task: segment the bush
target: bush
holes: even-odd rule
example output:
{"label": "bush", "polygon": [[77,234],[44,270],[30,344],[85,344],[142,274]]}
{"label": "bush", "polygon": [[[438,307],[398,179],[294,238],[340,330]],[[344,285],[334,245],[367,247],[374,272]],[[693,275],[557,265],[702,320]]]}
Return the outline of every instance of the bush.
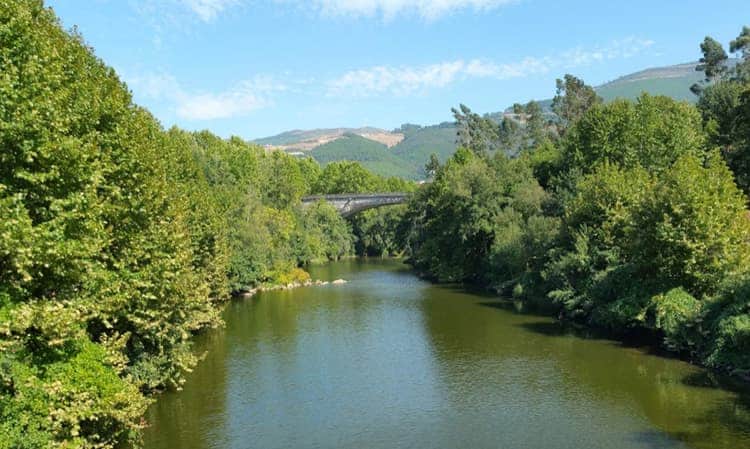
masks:
{"label": "bush", "polygon": [[681,352],[685,351],[693,353],[699,348],[702,342],[700,330],[702,303],[695,298],[682,288],[671,289],[666,293],[652,297],[650,304],[650,312],[653,316],[651,326],[663,333],[665,346],[672,350]]}

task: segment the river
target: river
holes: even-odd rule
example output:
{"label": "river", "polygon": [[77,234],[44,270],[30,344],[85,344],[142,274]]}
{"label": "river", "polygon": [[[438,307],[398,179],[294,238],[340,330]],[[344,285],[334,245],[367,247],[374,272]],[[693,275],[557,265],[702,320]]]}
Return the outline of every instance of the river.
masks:
{"label": "river", "polygon": [[348,279],[348,284],[263,293],[251,299],[233,301],[224,312],[227,327],[198,337],[196,348],[207,356],[189,377],[182,391],[162,394],[147,413],[146,449],[405,448],[611,449],[630,448],[750,448],[750,391],[687,363],[658,354],[646,347],[630,347],[611,340],[577,334],[545,317],[519,313],[513,307],[492,297],[471,293],[455,287],[433,285],[417,278],[399,262],[351,260],[312,268],[314,279]]}

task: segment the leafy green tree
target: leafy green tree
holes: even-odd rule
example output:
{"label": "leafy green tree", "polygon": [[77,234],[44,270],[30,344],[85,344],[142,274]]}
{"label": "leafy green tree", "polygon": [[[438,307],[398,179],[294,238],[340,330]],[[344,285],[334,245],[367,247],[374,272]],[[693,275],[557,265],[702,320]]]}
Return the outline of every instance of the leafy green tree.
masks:
{"label": "leafy green tree", "polygon": [[711,143],[720,147],[729,152],[731,147],[736,139],[736,134],[740,101],[740,97],[744,89],[743,84],[728,80],[723,80],[704,88],[698,101],[697,106],[703,118],[704,126]]}
{"label": "leafy green tree", "polygon": [[378,177],[365,170],[359,163],[346,161],[340,161],[327,164],[318,179],[316,184],[313,189],[313,193],[327,194],[360,193],[375,192],[378,188],[379,181]]}
{"label": "leafy green tree", "polygon": [[489,118],[483,117],[476,113],[472,112],[470,108],[462,104],[457,108],[452,108],[452,112],[456,121],[457,129],[457,143],[459,147],[467,148],[475,153],[480,155],[495,152],[499,147],[499,138],[497,125]]}
{"label": "leafy green tree", "polygon": [[[744,92],[748,91],[750,79],[750,28],[744,27],[739,36],[730,43],[730,52],[739,53],[740,59],[733,70],[725,69],[725,62],[717,63],[721,69],[709,70],[713,76],[706,81],[716,81],[707,87],[700,89],[698,107],[703,117],[704,125],[712,145],[720,146],[727,162],[735,175],[736,182],[746,193],[750,193],[750,158],[748,154],[746,122],[747,114],[743,113]],[[714,59],[719,59],[718,52],[723,50],[719,44],[710,39],[710,46],[703,49],[705,54],[708,48],[715,48],[709,52],[715,55]],[[726,53],[722,59],[726,59]]]}
{"label": "leafy green tree", "polygon": [[526,117],[526,128],[529,141],[528,146],[533,147],[540,144],[547,136],[546,123],[541,106],[536,101],[531,101],[525,105],[524,110]]}
{"label": "leafy green tree", "polygon": [[[705,73],[705,83],[710,82],[716,79],[720,79],[727,71],[727,65],[728,56],[723,47],[720,43],[711,37],[707,36],[701,44],[700,48],[703,55],[700,60],[700,64],[696,66],[696,71],[701,71]],[[703,87],[699,85],[695,85],[691,89],[698,94]]]}
{"label": "leafy green tree", "polygon": [[[261,175],[265,181],[263,188],[263,200],[265,204],[280,208],[287,208],[294,204],[298,203],[301,198],[309,190],[305,183],[306,179],[302,172],[301,165],[299,161],[279,151],[274,151],[261,157],[260,165],[262,173]],[[309,167],[309,162],[304,165]]]}
{"label": "leafy green tree", "polygon": [[730,42],[730,52],[735,53],[740,53],[741,61],[736,68],[736,78],[742,81],[750,81],[750,27],[744,26],[738,37]]}
{"label": "leafy green tree", "polygon": [[321,201],[301,211],[301,226],[297,227],[296,238],[299,246],[297,259],[302,261],[321,262],[338,259],[352,253],[354,236],[349,225],[332,206]]}
{"label": "leafy green tree", "polygon": [[634,103],[624,100],[617,100],[609,104],[596,106],[573,126],[563,144],[563,157],[565,166],[570,170],[579,170],[585,173],[590,172],[598,163],[607,162],[620,165],[626,168],[640,166],[652,171],[662,171],[668,168],[683,154],[690,154],[699,157],[703,154],[706,139],[701,127],[701,118],[697,111],[689,104],[678,102],[666,97],[656,97],[644,94]]}
{"label": "leafy green tree", "polygon": [[519,121],[506,115],[504,115],[498,126],[498,146],[510,154],[514,154],[520,150],[525,145],[525,131]]}
{"label": "leafy green tree", "polygon": [[684,155],[677,160],[673,168],[660,177],[653,194],[644,199],[636,215],[628,244],[628,250],[643,273],[652,273],[675,287],[682,287],[697,297],[716,293],[722,281],[746,269],[750,260],[750,224],[745,207],[745,198],[735,185],[730,171],[718,154],[712,153],[705,166],[701,159],[691,155]]}
{"label": "leafy green tree", "polygon": [[691,91],[695,94],[700,96],[705,88],[713,82],[717,80],[724,80],[730,73],[727,63],[728,61],[728,56],[720,42],[708,36],[701,42],[700,48],[703,56],[701,57],[700,62],[696,67],[696,71],[701,71],[705,73],[705,79],[701,82],[695,84],[691,86]]}
{"label": "leafy green tree", "polygon": [[[174,129],[165,132],[149,113],[133,104],[128,88],[95,56],[78,35],[65,33],[51,10],[36,0],[0,1],[0,145],[0,358],[0,447],[46,448],[53,447],[111,448],[136,446],[150,392],[181,385],[184,373],[198,361],[190,346],[194,334],[220,323],[218,305],[230,292],[268,282],[285,283],[308,276],[298,268],[312,260],[340,257],[351,250],[352,238],[348,225],[329,205],[302,211],[298,198],[311,191],[322,171],[313,162],[263,150],[238,138],[224,140],[207,132],[189,133]],[[380,185],[409,188],[409,183],[374,178]]]}
{"label": "leafy green tree", "polygon": [[568,127],[572,126],[577,121],[589,110],[596,105],[602,103],[602,99],[597,95],[595,90],[590,86],[586,85],[584,81],[570,74],[566,74],[563,79],[556,80],[557,91],[552,103],[552,110],[558,117],[560,121],[558,128],[558,132],[562,135]]}
{"label": "leafy green tree", "polygon": [[425,164],[424,171],[427,178],[433,178],[439,169],[441,165],[437,155],[434,153],[432,153],[428,162]]}

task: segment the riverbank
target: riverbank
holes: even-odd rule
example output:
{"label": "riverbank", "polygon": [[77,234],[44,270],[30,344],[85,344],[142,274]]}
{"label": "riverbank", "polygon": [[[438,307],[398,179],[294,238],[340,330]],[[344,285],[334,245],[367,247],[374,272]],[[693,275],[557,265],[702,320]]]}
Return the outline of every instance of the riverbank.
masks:
{"label": "riverbank", "polygon": [[338,279],[333,281],[311,280],[301,281],[297,281],[286,284],[276,284],[258,287],[247,290],[240,291],[233,294],[234,297],[246,299],[251,298],[261,292],[265,292],[281,290],[292,290],[298,288],[315,286],[338,285],[346,284],[348,281],[342,279]]}
{"label": "riverbank", "polygon": [[679,360],[658,356],[648,349],[629,347],[599,336],[571,332],[552,318],[518,312],[489,294],[475,294],[458,287],[432,284],[419,279],[403,264],[388,260],[358,259],[310,267],[313,279],[346,279],[350,282],[337,288],[303,288],[269,291],[250,301],[229,301],[223,313],[225,328],[198,337],[195,348],[207,356],[189,375],[183,391],[164,393],[147,413],[145,449],[244,447],[247,441],[265,449],[351,448],[392,449],[427,447],[437,449],[509,447],[516,449],[649,449],[655,447],[675,449],[731,449],[750,446],[750,395],[702,369]]}

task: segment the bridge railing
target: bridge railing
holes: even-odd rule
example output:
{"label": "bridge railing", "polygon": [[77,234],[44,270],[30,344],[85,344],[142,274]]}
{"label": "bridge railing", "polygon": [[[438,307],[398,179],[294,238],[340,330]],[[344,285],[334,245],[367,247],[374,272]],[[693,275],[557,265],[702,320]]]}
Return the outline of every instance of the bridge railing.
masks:
{"label": "bridge railing", "polygon": [[372,199],[399,198],[399,199],[408,197],[410,194],[403,192],[393,192],[391,193],[369,193],[347,194],[314,195],[303,197],[301,202],[313,202],[321,200],[332,201],[354,200],[359,199]]}

